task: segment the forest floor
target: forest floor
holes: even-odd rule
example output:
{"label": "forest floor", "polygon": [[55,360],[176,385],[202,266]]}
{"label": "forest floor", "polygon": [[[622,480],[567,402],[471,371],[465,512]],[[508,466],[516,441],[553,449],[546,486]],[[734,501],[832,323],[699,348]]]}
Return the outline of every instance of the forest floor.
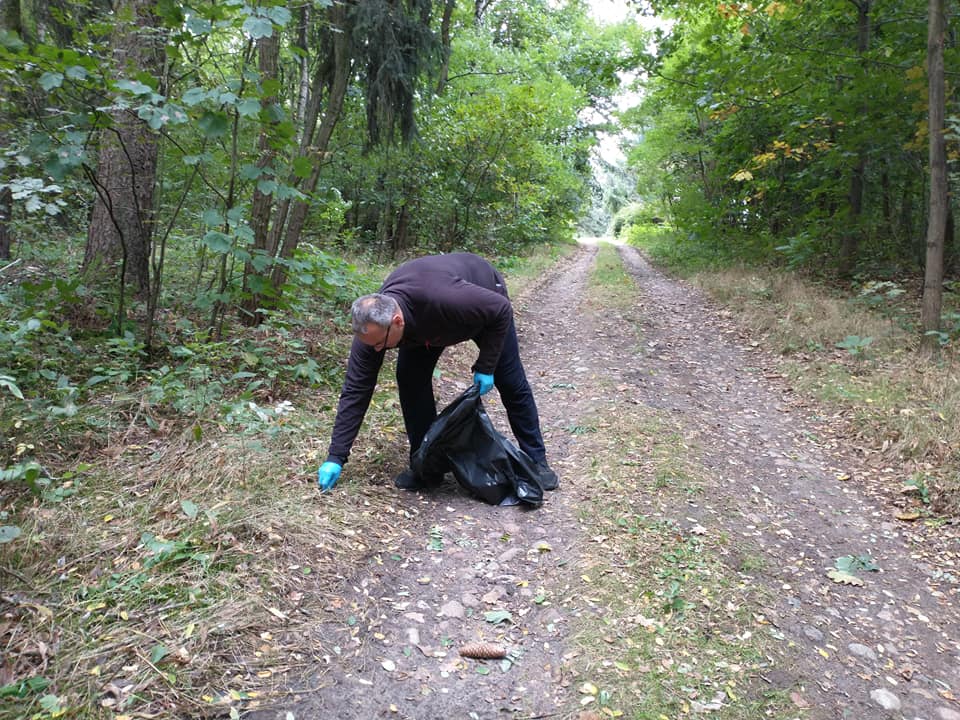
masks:
{"label": "forest floor", "polygon": [[[836,418],[790,389],[774,357],[694,288],[663,276],[630,247],[616,248],[621,264],[607,269],[618,285],[606,288],[595,279],[605,246],[585,243],[514,297],[524,362],[537,398],[551,463],[562,480],[539,510],[488,506],[469,497],[451,482],[428,494],[394,490],[381,468],[367,467],[358,453],[327,502],[377,474],[375,493],[391,496],[389,509],[347,531],[377,538],[366,562],[338,569],[341,580],[324,600],[324,612],[294,637],[306,659],[296,680],[287,673],[270,700],[243,716],[260,720],[318,718],[677,718],[891,718],[960,720],[960,548],[955,525],[927,526],[898,510],[899,489],[880,486],[869,463]],[[461,391],[472,358],[466,350],[445,355],[436,388],[441,406]],[[500,660],[462,658],[459,648],[476,640],[497,644],[509,654]],[[500,428],[507,425],[493,392],[487,408]]]}

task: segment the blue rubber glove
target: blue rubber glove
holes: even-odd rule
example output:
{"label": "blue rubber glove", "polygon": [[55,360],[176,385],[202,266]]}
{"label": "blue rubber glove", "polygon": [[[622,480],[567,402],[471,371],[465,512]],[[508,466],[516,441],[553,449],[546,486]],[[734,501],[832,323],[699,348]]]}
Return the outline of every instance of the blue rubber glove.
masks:
{"label": "blue rubber glove", "polygon": [[340,464],[331,461],[327,461],[318,469],[318,483],[319,489],[323,492],[329,491],[336,483],[339,478],[342,468]]}
{"label": "blue rubber glove", "polygon": [[474,383],[479,385],[480,395],[484,395],[492,389],[494,384],[494,376],[477,372],[475,372],[473,377]]}

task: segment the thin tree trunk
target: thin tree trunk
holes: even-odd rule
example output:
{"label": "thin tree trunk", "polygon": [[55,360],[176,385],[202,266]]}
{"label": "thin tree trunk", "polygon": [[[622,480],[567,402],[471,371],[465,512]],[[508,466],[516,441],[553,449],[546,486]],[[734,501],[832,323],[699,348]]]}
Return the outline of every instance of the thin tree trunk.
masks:
{"label": "thin tree trunk", "polygon": [[[251,229],[254,237],[252,250],[255,257],[259,255],[273,256],[275,250],[269,246],[270,217],[273,204],[273,194],[261,192],[259,184],[254,189],[251,212]],[[269,81],[277,79],[280,47],[278,33],[274,32],[268,37],[261,37],[258,42],[259,61],[258,66],[261,81]],[[250,281],[252,277],[260,275],[251,259],[245,263],[243,281],[244,299],[241,305],[241,322],[250,325],[258,324],[262,319],[257,311],[261,306],[260,294],[251,290]],[[276,153],[272,146],[270,129],[265,127],[261,131],[258,142],[259,159],[257,167],[264,168],[272,166]],[[269,104],[275,102],[276,97],[263,97],[262,102]],[[272,179],[262,175],[260,179]]]}
{"label": "thin tree trunk", "polygon": [[[841,275],[848,275],[852,272],[857,260],[862,230],[861,223],[864,201],[867,158],[863,148],[859,148],[857,160],[852,170],[848,195],[848,227],[843,237],[840,254],[839,271]],[[854,3],[858,12],[858,22],[857,53],[866,74],[865,55],[869,48],[870,34],[870,15],[872,0],[860,0]],[[867,109],[864,105],[861,109],[861,114],[866,115]]]}
{"label": "thin tree trunk", "polygon": [[450,36],[450,29],[453,10],[457,0],[446,0],[444,7],[441,24],[441,45],[442,59],[436,89],[436,94],[441,95],[445,87],[448,78],[450,57],[451,53]]}
{"label": "thin tree trunk", "polygon": [[[135,288],[138,295],[145,296],[149,291],[149,261],[154,218],[154,195],[158,150],[156,135],[131,110],[118,110],[113,115],[113,127],[102,134],[96,172],[98,191],[91,217],[82,269],[83,275],[95,279],[119,261],[125,268],[125,281]],[[117,17],[130,16],[130,23],[122,22],[115,30],[113,40],[114,54],[121,77],[145,71],[157,77],[163,66],[164,48],[162,40],[154,30],[158,22],[153,10],[155,0],[126,0],[118,10]]]}
{"label": "thin tree trunk", "polygon": [[948,208],[948,186],[944,130],[945,116],[945,88],[944,43],[946,24],[944,9],[944,0],[929,0],[928,34],[929,112],[930,209],[927,233],[924,284],[921,312],[921,323],[924,334],[922,340],[924,347],[932,351],[938,349],[942,302],[943,264]]}
{"label": "thin tree trunk", "polygon": [[[352,70],[351,43],[347,25],[347,3],[335,3],[330,9],[330,23],[338,32],[332,33],[333,39],[332,55],[333,65],[326,105],[312,150],[315,158],[311,174],[301,188],[308,197],[316,188],[334,129],[341,115]],[[292,257],[299,243],[309,208],[305,201],[295,201],[280,251],[280,258],[288,259]],[[273,268],[272,287],[279,288],[285,280],[286,272],[281,263]],[[321,92],[318,86],[314,92]]]}
{"label": "thin tree trunk", "polygon": [[12,192],[9,187],[0,188],[0,259],[7,260],[11,259],[11,236],[9,230],[9,224],[12,212]]}

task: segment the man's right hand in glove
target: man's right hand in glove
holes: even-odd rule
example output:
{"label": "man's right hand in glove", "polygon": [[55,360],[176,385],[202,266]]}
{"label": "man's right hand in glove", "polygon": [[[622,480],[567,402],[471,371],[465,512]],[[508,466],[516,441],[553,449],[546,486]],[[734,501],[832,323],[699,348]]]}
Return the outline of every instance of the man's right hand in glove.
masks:
{"label": "man's right hand in glove", "polygon": [[326,492],[333,488],[339,478],[342,468],[340,464],[331,461],[327,461],[318,469],[318,485],[321,492]]}

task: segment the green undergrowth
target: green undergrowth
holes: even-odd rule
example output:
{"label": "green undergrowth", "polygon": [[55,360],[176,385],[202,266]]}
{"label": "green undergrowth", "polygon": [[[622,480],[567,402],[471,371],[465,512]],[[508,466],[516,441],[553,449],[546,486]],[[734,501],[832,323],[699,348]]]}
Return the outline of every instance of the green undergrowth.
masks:
{"label": "green undergrowth", "polygon": [[783,638],[763,617],[764,589],[754,584],[750,573],[756,564],[744,560],[723,531],[702,526],[688,517],[709,477],[677,430],[665,419],[638,407],[627,410],[621,404],[598,412],[595,422],[603,428],[578,451],[585,459],[585,486],[590,488],[589,498],[579,507],[580,532],[586,544],[581,565],[582,596],[587,608],[576,627],[576,681],[580,703],[601,716],[653,720],[709,713],[710,717],[741,720],[797,717],[797,712],[784,691],[772,690],[762,677],[768,670],[782,666]]}
{"label": "green undergrowth", "polygon": [[955,282],[945,284],[941,340],[943,344],[938,355],[931,357],[919,348],[919,278],[894,279],[862,277],[841,286],[785,270],[731,265],[730,261],[706,263],[682,256],[683,243],[673,243],[669,233],[644,236],[639,244],[657,262],[702,288],[749,331],[750,341],[782,358],[781,369],[796,390],[821,404],[836,433],[854,436],[857,442],[873,449],[892,472],[884,472],[896,484],[889,489],[898,493],[902,484],[921,483],[928,488],[922,513],[960,513],[960,286]]}

